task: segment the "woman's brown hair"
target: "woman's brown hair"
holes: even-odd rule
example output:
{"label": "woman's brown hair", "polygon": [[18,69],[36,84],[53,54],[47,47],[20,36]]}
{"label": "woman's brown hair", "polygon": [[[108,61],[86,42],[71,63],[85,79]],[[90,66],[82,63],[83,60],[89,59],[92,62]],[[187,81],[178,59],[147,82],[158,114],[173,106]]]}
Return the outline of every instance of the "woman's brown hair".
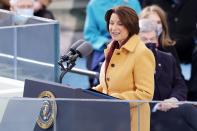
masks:
{"label": "woman's brown hair", "polygon": [[[129,32],[128,37],[123,43],[125,44],[127,40],[135,34],[138,34],[139,32],[139,20],[138,16],[134,10],[129,7],[125,6],[119,6],[115,7],[107,11],[105,15],[105,19],[107,23],[107,29],[109,32],[109,25],[111,16],[113,13],[117,14],[120,20],[123,25],[128,31]],[[117,41],[113,41],[113,42],[110,47],[109,51],[106,57],[105,71],[107,70],[109,63],[113,53],[116,48],[120,48],[120,47]]]}
{"label": "woman's brown hair", "polygon": [[134,10],[129,7],[125,6],[118,6],[116,7],[111,9],[107,11],[105,15],[105,19],[107,23],[107,29],[109,32],[109,24],[111,16],[113,13],[117,14],[121,22],[125,27],[128,31],[129,33],[129,37],[133,36],[134,34],[138,34],[139,32],[139,20],[138,16]]}
{"label": "woman's brown hair", "polygon": [[149,14],[150,15],[153,13],[155,13],[160,17],[163,30],[160,36],[159,40],[160,44],[164,47],[174,45],[175,43],[176,42],[172,40],[169,35],[169,31],[167,21],[167,17],[165,11],[158,6],[156,5],[150,5],[152,6],[148,6],[144,8],[141,12],[139,16],[140,19],[145,18],[149,18]]}

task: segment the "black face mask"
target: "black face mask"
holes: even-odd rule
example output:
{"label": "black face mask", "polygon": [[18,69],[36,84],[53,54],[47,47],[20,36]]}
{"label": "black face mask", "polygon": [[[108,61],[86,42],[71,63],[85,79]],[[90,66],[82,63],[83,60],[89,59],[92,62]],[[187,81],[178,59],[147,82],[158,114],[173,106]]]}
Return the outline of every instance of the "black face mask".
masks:
{"label": "black face mask", "polygon": [[172,0],[172,2],[176,3],[174,4],[178,4],[182,3],[182,0]]}
{"label": "black face mask", "polygon": [[145,43],[146,47],[150,49],[153,53],[156,59],[157,53],[156,52],[157,48],[156,47],[156,43],[146,43],[146,45]]}
{"label": "black face mask", "polygon": [[[156,66],[155,71],[156,69],[156,73],[157,73],[158,66],[156,65],[158,65],[157,56],[157,50],[156,43],[146,43],[146,45],[145,43],[146,47],[152,51],[155,58]],[[155,79],[157,79],[157,75],[155,74]]]}
{"label": "black face mask", "polygon": [[174,4],[178,7],[182,6],[184,4],[184,0],[171,0],[173,4]]}

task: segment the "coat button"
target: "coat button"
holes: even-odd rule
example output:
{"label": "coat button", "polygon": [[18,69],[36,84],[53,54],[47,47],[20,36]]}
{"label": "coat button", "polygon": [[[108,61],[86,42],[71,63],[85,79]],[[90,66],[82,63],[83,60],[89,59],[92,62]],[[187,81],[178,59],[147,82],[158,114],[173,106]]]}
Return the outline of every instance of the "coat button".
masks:
{"label": "coat button", "polygon": [[171,6],[172,8],[176,8],[174,7],[177,5],[173,4]]}
{"label": "coat button", "polygon": [[175,20],[173,21],[178,22],[179,19],[177,17],[173,19]]}
{"label": "coat button", "polygon": [[115,64],[111,64],[111,67],[115,67]]}
{"label": "coat button", "polygon": [[110,81],[110,78],[108,77],[105,79],[108,81]]}

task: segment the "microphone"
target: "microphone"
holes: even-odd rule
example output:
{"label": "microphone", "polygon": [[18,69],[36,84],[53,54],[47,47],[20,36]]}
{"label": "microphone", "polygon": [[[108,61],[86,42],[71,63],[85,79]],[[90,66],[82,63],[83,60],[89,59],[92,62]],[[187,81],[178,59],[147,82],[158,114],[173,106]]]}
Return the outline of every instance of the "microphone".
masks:
{"label": "microphone", "polygon": [[[59,82],[62,83],[62,80],[65,74],[75,66],[75,62],[78,57],[84,57],[89,55],[92,51],[93,50],[91,44],[90,44],[83,40],[80,40],[75,43],[73,45],[70,50],[66,55],[62,56],[60,62],[57,63],[61,66],[61,70],[63,70],[60,76]],[[67,66],[65,69],[62,63],[63,62],[65,62],[66,60]]]}
{"label": "microphone", "polygon": [[76,54],[76,48],[81,45],[81,44],[85,41],[81,39],[81,40],[76,41],[71,47],[69,50],[69,52],[65,55],[61,56],[60,61],[57,63],[61,63],[70,59],[68,58],[72,55]]}
{"label": "microphone", "polygon": [[79,56],[80,58],[88,56],[93,50],[92,45],[91,47],[91,43],[90,45],[89,43],[85,41],[86,42],[83,42],[80,46],[76,48],[76,54],[70,56],[68,61],[67,62],[67,63],[71,63],[75,61],[76,61],[76,60]]}

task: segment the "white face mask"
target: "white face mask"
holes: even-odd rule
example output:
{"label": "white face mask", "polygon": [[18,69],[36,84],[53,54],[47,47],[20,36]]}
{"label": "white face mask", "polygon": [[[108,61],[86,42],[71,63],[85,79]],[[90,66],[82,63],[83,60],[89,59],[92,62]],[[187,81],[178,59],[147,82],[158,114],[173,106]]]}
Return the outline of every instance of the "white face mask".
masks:
{"label": "white face mask", "polygon": [[34,10],[32,8],[26,9],[22,9],[18,8],[17,10],[16,8],[16,13],[20,15],[22,15],[29,16],[29,17],[33,16]]}
{"label": "white face mask", "polygon": [[29,17],[33,16],[33,9],[17,9],[15,14],[14,17],[14,23],[18,25],[21,25],[26,23],[29,18]]}
{"label": "white face mask", "polygon": [[157,24],[157,32],[158,34],[156,35],[160,36],[163,30],[162,25],[163,24]]}

